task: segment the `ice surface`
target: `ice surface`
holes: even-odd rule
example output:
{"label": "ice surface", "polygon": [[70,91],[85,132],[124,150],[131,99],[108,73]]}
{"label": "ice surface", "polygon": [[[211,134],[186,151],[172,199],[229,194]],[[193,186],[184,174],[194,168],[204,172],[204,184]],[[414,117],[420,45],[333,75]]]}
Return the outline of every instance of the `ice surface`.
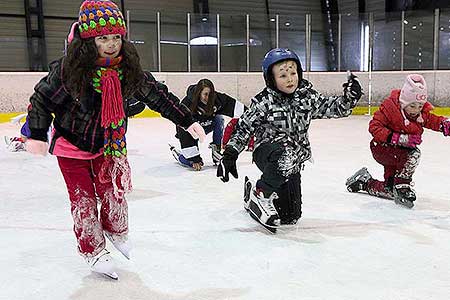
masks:
{"label": "ice surface", "polygon": [[[191,171],[176,164],[167,144],[178,145],[173,124],[164,119],[131,119],[127,138],[135,191],[129,195],[130,237],[133,243],[132,260],[127,262],[109,243],[108,248],[118,264],[119,281],[115,282],[93,274],[77,252],[67,192],[55,158],[51,156],[36,157],[26,153],[12,153],[0,146],[0,188],[2,192],[0,203],[0,299],[166,299],[170,300],[231,299],[263,300],[294,299],[343,299],[347,300],[386,299],[450,299],[450,198],[448,161],[450,140],[435,132],[426,131],[423,137],[421,161],[414,178],[418,200],[412,210],[397,206],[393,202],[361,194],[352,194],[346,191],[345,180],[363,165],[376,177],[382,177],[382,168],[373,160],[368,145],[370,138],[367,128],[370,119],[366,116],[353,116],[345,119],[313,121],[310,132],[315,164],[307,164],[302,174],[303,216],[297,226],[280,229],[276,235],[268,234],[244,212],[242,199],[244,174],[256,180],[260,173],[256,166],[251,164],[251,153],[243,152],[238,161],[239,179],[225,184],[215,177],[215,168],[209,166],[200,172]],[[11,124],[0,124],[0,135],[17,135],[20,128]],[[200,145],[206,165],[213,165],[207,143]]]}

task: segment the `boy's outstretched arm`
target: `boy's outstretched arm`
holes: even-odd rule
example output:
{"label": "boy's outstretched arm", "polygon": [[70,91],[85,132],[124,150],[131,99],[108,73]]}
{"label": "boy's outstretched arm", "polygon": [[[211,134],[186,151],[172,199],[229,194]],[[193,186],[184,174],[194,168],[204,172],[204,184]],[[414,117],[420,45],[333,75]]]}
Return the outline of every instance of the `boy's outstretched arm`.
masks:
{"label": "boy's outstretched arm", "polygon": [[334,118],[348,117],[351,113],[351,109],[355,107],[363,94],[362,88],[358,79],[357,76],[349,72],[347,80],[343,85],[343,96],[330,96],[328,97],[324,96],[312,88],[310,90],[310,96],[312,100],[312,105],[313,109],[312,114],[312,119]]}

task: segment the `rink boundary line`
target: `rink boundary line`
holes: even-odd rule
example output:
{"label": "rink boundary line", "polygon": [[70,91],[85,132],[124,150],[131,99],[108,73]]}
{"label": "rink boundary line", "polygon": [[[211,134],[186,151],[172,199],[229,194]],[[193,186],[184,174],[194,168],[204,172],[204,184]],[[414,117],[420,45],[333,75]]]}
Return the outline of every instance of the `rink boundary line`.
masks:
{"label": "rink boundary line", "polygon": [[[147,108],[145,110],[138,114],[130,118],[149,118],[160,117],[162,116],[158,113],[154,111]],[[3,123],[10,122],[11,118],[13,118],[21,114],[22,114],[27,112],[10,112],[6,113],[0,113],[0,123]]]}
{"label": "rink boundary line", "polygon": [[[367,106],[358,106],[352,109],[352,115],[368,115],[369,113],[369,107]],[[434,114],[439,115],[446,116],[450,116],[450,107],[435,107],[432,111]],[[370,114],[372,115],[380,108],[377,106],[374,106],[370,107]]]}
{"label": "rink boundary line", "polygon": [[[160,114],[147,108],[145,110],[132,118],[148,118],[161,117]],[[9,122],[12,118],[24,113],[25,112],[10,112],[6,113],[0,113],[0,123],[4,123]],[[433,111],[436,115],[450,116],[450,107],[435,107]],[[352,115],[368,115],[369,111],[369,107],[357,106],[352,111]],[[371,116],[377,109],[378,111],[378,107],[370,107]]]}

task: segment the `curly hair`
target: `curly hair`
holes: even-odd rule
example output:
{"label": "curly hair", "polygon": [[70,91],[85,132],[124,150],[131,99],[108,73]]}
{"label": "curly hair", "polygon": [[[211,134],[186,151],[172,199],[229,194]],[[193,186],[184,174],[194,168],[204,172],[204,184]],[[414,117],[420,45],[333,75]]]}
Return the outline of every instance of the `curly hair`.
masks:
{"label": "curly hair", "polygon": [[207,105],[206,103],[205,115],[210,116],[214,113],[214,107],[216,96],[215,89],[213,84],[210,80],[206,79],[201,79],[196,85],[193,94],[192,99],[192,103],[190,108],[193,113],[197,113],[198,109],[198,103],[199,103],[202,91],[206,88],[210,88],[210,92],[208,98]]}
{"label": "curly hair", "polygon": [[[67,53],[63,61],[63,80],[65,85],[74,97],[79,97],[85,94],[91,82],[92,73],[96,66],[95,63],[98,57],[98,51],[93,38],[81,39],[78,30],[75,30],[74,38],[68,46]],[[123,79],[121,84],[123,97],[130,97],[135,89],[142,84],[144,77],[144,73],[140,64],[140,59],[136,49],[129,41],[123,39],[122,47],[120,53],[122,55],[121,68],[123,72]]]}

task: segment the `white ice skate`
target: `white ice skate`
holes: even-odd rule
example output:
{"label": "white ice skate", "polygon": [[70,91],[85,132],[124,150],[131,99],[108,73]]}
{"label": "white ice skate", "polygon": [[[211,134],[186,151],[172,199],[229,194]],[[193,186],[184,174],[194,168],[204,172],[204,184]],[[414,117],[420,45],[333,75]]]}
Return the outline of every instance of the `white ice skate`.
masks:
{"label": "white ice skate", "polygon": [[120,236],[105,232],[105,235],[110,241],[116,249],[120,252],[129,260],[130,260],[130,252],[132,248],[127,236]]}
{"label": "white ice skate", "polygon": [[85,260],[86,262],[90,267],[92,271],[106,276],[112,279],[116,280],[119,278],[116,272],[115,271],[115,265],[109,251],[105,249],[103,249],[100,253],[93,257],[86,257]]}
{"label": "white ice skate", "polygon": [[12,137],[12,138],[5,136],[4,138],[6,146],[9,151],[14,152],[26,151],[25,144],[22,139],[23,138],[16,137]]}
{"label": "white ice skate", "polygon": [[220,151],[220,147],[219,146],[214,144],[214,143],[209,144],[209,146],[211,150],[212,158],[214,165],[217,165],[222,158],[223,157]]}
{"label": "white ice skate", "polygon": [[[276,233],[277,228],[280,226],[280,218],[276,209],[273,204],[273,200],[278,198],[278,196],[274,191],[267,199],[264,195],[262,191],[257,191],[256,187],[252,187],[250,193],[250,197],[248,203],[248,211],[251,217],[260,223],[261,225],[272,233]],[[246,203],[244,207],[247,205]]]}

